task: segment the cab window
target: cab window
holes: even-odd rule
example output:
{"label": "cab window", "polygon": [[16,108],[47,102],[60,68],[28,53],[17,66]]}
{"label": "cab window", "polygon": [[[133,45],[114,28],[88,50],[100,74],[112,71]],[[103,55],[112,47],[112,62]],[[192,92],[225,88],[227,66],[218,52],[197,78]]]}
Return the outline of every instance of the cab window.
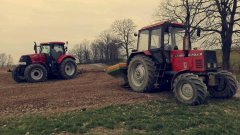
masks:
{"label": "cab window", "polygon": [[48,45],[42,45],[40,49],[40,53],[50,54],[50,46]]}
{"label": "cab window", "polygon": [[141,33],[140,31],[139,40],[138,47],[138,51],[141,51],[148,50],[148,43],[149,35],[149,31],[142,31]]}
{"label": "cab window", "polygon": [[153,30],[151,33],[151,46],[150,47],[151,49],[160,48],[161,42],[161,29],[155,29],[157,30]]}
{"label": "cab window", "polygon": [[58,53],[64,53],[64,50],[63,45],[54,45],[54,50]]}

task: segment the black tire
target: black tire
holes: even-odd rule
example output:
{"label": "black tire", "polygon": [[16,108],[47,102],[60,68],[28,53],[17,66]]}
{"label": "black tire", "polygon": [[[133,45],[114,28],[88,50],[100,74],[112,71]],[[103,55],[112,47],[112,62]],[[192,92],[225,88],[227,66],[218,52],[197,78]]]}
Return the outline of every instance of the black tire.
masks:
{"label": "black tire", "polygon": [[60,65],[60,74],[61,78],[66,79],[71,79],[75,77],[77,73],[77,66],[75,60],[71,59],[72,58],[67,58],[65,59],[64,59]]}
{"label": "black tire", "polygon": [[48,75],[46,68],[43,66],[39,64],[32,64],[28,66],[27,66],[26,70],[25,68],[24,76],[27,81],[28,82],[33,83],[42,82],[46,80],[47,78],[47,73]]}
{"label": "black tire", "polygon": [[156,77],[156,68],[155,64],[152,59],[146,56],[142,55],[138,55],[132,58],[128,67],[128,80],[129,84],[133,91],[144,93],[142,92],[151,92],[153,91],[155,87]]}
{"label": "black tire", "polygon": [[233,75],[232,74],[232,73],[225,71],[220,71],[219,73],[218,71],[218,76],[220,76],[223,80],[222,79],[223,83],[222,81],[223,84],[219,84],[218,86],[210,87],[208,87],[210,95],[215,98],[222,98],[226,99],[231,98],[235,95],[238,89],[237,82],[237,81]]}
{"label": "black tire", "polygon": [[22,67],[21,66],[18,66],[14,68],[12,72],[12,76],[13,80],[19,83],[26,82],[26,80],[22,74],[21,76],[21,72],[20,74],[21,70]]}
{"label": "black tire", "polygon": [[173,91],[178,101],[185,104],[190,105],[199,105],[204,103],[208,94],[206,84],[196,75],[189,73],[185,73],[180,75],[174,80],[173,87]]}

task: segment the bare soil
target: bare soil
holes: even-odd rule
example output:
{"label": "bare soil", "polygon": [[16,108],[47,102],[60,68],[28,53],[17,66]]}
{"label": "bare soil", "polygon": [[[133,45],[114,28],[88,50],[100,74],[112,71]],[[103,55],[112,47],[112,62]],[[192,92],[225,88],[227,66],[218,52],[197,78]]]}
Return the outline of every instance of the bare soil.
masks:
{"label": "bare soil", "polygon": [[131,90],[124,89],[120,87],[120,80],[112,77],[103,72],[102,72],[104,67],[100,66],[92,65],[85,65],[78,67],[82,74],[78,75],[75,79],[69,80],[51,80],[41,83],[37,83],[33,84],[29,83],[17,83],[13,81],[11,77],[11,73],[7,73],[7,69],[0,69],[0,117],[13,116],[19,116],[25,114],[33,114],[37,113],[46,114],[51,113],[71,111],[78,110],[85,110],[91,108],[97,108],[115,104],[126,104],[130,103],[143,102],[154,99],[162,99],[166,96],[171,92],[166,92],[147,94],[142,94],[129,91]]}

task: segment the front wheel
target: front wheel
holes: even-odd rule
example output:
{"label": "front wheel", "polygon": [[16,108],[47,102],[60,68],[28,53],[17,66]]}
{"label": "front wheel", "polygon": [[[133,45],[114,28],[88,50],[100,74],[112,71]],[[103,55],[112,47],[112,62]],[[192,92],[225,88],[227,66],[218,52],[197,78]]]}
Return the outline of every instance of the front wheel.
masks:
{"label": "front wheel", "polygon": [[64,60],[63,61],[60,66],[60,74],[63,79],[71,79],[75,77],[77,72],[77,67],[76,62],[72,59],[68,58]]}
{"label": "front wheel", "polygon": [[26,81],[23,75],[21,75],[21,73],[23,69],[21,66],[18,66],[15,68],[14,69],[12,72],[12,76],[13,80],[19,83],[24,82]]}
{"label": "front wheel", "polygon": [[43,82],[44,81],[47,79],[47,71],[45,67],[39,64],[32,64],[30,65],[25,69],[24,76],[27,81],[31,83]]}
{"label": "front wheel", "polygon": [[221,71],[219,72],[218,73],[219,85],[211,87],[208,87],[210,95],[215,98],[232,98],[236,93],[238,88],[237,85],[237,80],[233,77],[232,73],[225,71]]}
{"label": "front wheel", "polygon": [[203,82],[198,76],[190,73],[185,73],[180,75],[174,80],[173,87],[173,91],[178,101],[179,101],[182,103],[189,105],[199,105],[204,103],[208,94],[207,90],[207,86]]}

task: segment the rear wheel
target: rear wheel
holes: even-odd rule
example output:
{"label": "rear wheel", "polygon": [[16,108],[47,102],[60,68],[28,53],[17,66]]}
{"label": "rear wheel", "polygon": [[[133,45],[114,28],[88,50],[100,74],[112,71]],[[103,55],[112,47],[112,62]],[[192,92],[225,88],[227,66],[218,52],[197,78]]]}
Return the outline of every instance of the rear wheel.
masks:
{"label": "rear wheel", "polygon": [[233,77],[232,73],[226,71],[222,71],[218,73],[219,78],[220,80],[219,79],[220,84],[217,86],[212,87],[208,87],[210,95],[215,98],[229,98],[233,97],[236,93],[238,88],[237,85],[237,80]]}
{"label": "rear wheel", "polygon": [[132,91],[141,92],[149,92],[153,91],[155,82],[156,82],[156,69],[155,64],[152,59],[143,55],[138,55],[131,59],[129,66],[128,67],[128,80],[130,87],[134,90]]}
{"label": "rear wheel", "polygon": [[18,66],[15,68],[14,69],[12,72],[12,76],[13,80],[19,83],[24,82],[26,81],[23,75],[21,75],[21,68],[23,67],[20,66]]}
{"label": "rear wheel", "polygon": [[188,73],[185,73],[180,75],[174,80],[173,87],[173,91],[178,101],[179,101],[182,103],[190,105],[199,105],[204,103],[206,98],[208,94],[207,92],[207,88],[206,86],[200,78],[196,75]]}
{"label": "rear wheel", "polygon": [[64,60],[63,61],[60,66],[60,74],[63,79],[71,79],[75,77],[77,72],[77,67],[76,62],[72,59],[68,58]]}
{"label": "rear wheel", "polygon": [[27,81],[31,83],[42,82],[46,80],[47,78],[47,71],[45,67],[39,64],[32,64],[28,66],[25,70],[24,75]]}

